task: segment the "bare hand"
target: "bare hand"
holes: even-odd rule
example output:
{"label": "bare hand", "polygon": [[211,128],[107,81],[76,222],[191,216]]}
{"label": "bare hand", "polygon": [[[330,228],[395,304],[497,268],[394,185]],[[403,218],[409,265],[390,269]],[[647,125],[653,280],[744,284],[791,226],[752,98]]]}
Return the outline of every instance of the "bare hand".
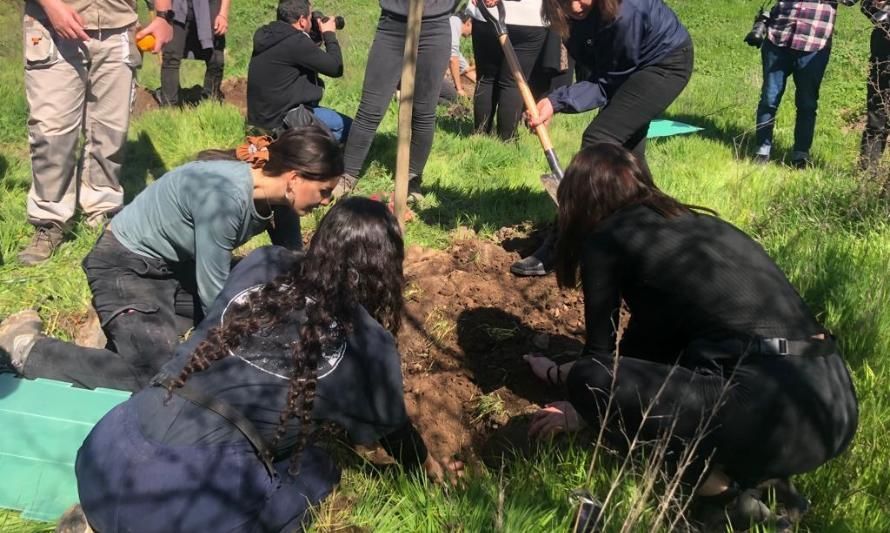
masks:
{"label": "bare hand", "polygon": [[526,112],[526,119],[529,127],[533,129],[542,124],[546,126],[549,125],[551,119],[554,114],[554,110],[549,98],[544,98],[537,102],[537,113],[538,115],[537,120]]}
{"label": "bare hand", "polygon": [[441,463],[432,457],[432,455],[428,455],[423,465],[425,471],[429,479],[437,483],[448,483],[452,485],[456,485],[459,479],[463,476],[464,470],[464,464],[460,461],[455,461],[445,460]]}
{"label": "bare hand", "polygon": [[549,404],[544,408],[535,413],[532,418],[528,433],[530,438],[540,438],[555,435],[562,432],[574,432],[579,430],[583,424],[577,412],[570,402],[564,401],[560,401]]}
{"label": "bare hand", "polygon": [[336,31],[335,17],[327,17],[326,20],[316,19],[319,30],[321,33],[334,32]]}
{"label": "bare hand", "polygon": [[173,35],[173,30],[170,24],[165,20],[159,17],[155,17],[149,25],[137,33],[135,37],[137,41],[146,35],[151,34],[155,36],[155,45],[151,52],[154,53],[159,53],[165,44],[171,40]]}
{"label": "bare hand", "polygon": [[[559,377],[558,372],[558,365],[552,360],[539,353],[531,353],[523,355],[523,358],[529,365],[534,375],[542,381],[552,384],[551,382],[554,380],[558,381]],[[555,370],[550,370],[555,367]]]}
{"label": "bare hand", "polygon": [[220,36],[224,35],[227,31],[228,25],[227,17],[223,15],[217,15],[214,22],[214,26],[213,30],[215,35]]}
{"label": "bare hand", "polygon": [[41,3],[52,27],[57,34],[66,39],[88,41],[91,39],[84,30],[84,21],[74,8],[64,3],[60,0],[48,0]]}
{"label": "bare hand", "polygon": [[459,97],[467,97],[467,94],[465,90],[461,88],[456,91]]}

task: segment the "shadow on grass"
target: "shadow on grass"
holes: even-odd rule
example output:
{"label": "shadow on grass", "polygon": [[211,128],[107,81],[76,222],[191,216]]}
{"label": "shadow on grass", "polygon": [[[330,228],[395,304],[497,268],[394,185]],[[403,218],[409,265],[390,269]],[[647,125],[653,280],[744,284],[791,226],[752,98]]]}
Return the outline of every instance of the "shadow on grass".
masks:
{"label": "shadow on grass", "polygon": [[[751,109],[751,126],[743,129],[734,124],[730,125],[719,123],[712,118],[713,114],[703,116],[684,113],[668,113],[659,118],[683,122],[704,129],[695,133],[707,139],[716,141],[726,145],[731,148],[736,159],[744,160],[753,158],[757,147],[755,141],[754,109]],[[791,164],[792,147],[783,144],[774,138],[771,153],[771,161],[777,164]],[[818,168],[828,168],[830,165],[820,158],[811,156],[811,165]]]}
{"label": "shadow on grass", "polygon": [[467,226],[476,231],[483,229],[494,229],[514,225],[531,220],[541,223],[548,222],[553,217],[552,202],[544,189],[534,190],[524,187],[505,189],[459,190],[434,184],[423,187],[425,193],[433,193],[438,201],[438,205],[419,210],[418,216],[424,223],[448,230],[455,229],[461,226]]}
{"label": "shadow on grass", "polygon": [[149,134],[143,131],[138,134],[137,140],[127,140],[126,157],[122,172],[121,181],[125,191],[125,203],[128,203],[146,187],[150,179],[158,179],[169,170],[166,166],[155,146]]}
{"label": "shadow on grass", "polygon": [[5,156],[0,155],[0,180],[3,180],[6,176],[9,166],[9,164]]}

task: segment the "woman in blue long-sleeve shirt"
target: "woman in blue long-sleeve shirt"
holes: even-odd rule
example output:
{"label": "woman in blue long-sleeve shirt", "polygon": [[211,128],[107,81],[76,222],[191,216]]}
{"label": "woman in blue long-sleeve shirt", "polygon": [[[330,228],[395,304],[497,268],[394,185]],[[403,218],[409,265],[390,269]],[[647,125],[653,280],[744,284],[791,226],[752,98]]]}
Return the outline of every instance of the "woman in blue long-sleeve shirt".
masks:
{"label": "woman in blue long-sleeve shirt", "polygon": [[[650,122],[665,110],[683,90],[691,76],[693,65],[693,46],[691,37],[674,12],[660,0],[544,0],[544,10],[552,28],[563,36],[570,54],[576,61],[577,83],[560,88],[538,102],[539,119],[528,121],[531,127],[548,122],[555,113],[579,113],[599,108],[600,110],[583,133],[582,148],[602,141],[619,144],[632,151],[647,172],[648,168],[645,156],[646,136]],[[549,271],[552,255],[552,238],[532,255],[514,264],[511,270],[517,275],[544,275]]]}

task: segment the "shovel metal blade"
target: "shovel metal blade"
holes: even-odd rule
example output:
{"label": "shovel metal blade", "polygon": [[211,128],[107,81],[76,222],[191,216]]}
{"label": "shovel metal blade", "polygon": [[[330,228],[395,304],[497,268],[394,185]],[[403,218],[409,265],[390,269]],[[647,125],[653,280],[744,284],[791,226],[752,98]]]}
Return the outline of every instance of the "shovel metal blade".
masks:
{"label": "shovel metal blade", "polygon": [[553,174],[544,174],[540,176],[540,180],[545,190],[551,198],[558,207],[557,191],[561,180]]}

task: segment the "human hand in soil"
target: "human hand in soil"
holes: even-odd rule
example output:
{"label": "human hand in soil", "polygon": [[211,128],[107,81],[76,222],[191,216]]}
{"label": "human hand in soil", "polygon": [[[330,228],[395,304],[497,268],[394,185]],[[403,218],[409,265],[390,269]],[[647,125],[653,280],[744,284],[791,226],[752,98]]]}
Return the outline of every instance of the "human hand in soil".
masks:
{"label": "human hand in soil", "polygon": [[562,432],[576,432],[582,427],[583,423],[575,409],[570,402],[566,401],[552,402],[534,414],[529,429],[529,438],[540,438],[555,435]]}
{"label": "human hand in soil", "polygon": [[60,0],[39,0],[40,5],[42,6],[52,27],[57,34],[66,39],[89,41],[90,37],[84,32],[84,20],[74,8],[64,3]]}
{"label": "human hand in soil", "polygon": [[548,98],[544,98],[537,102],[537,110],[538,118],[533,117],[526,111],[526,121],[529,128],[533,129],[542,124],[546,126],[549,125],[550,121],[554,114],[554,110],[551,102]]}
{"label": "human hand in soil", "polygon": [[432,455],[428,455],[423,464],[424,469],[429,479],[437,483],[448,483],[452,485],[456,485],[459,479],[463,476],[464,470],[464,464],[460,461],[449,460],[447,459],[440,462],[433,458]]}
{"label": "human hand in soil", "polygon": [[534,375],[541,380],[551,384],[558,384],[558,365],[551,359],[539,353],[530,353],[522,356],[524,361],[528,363]]}

